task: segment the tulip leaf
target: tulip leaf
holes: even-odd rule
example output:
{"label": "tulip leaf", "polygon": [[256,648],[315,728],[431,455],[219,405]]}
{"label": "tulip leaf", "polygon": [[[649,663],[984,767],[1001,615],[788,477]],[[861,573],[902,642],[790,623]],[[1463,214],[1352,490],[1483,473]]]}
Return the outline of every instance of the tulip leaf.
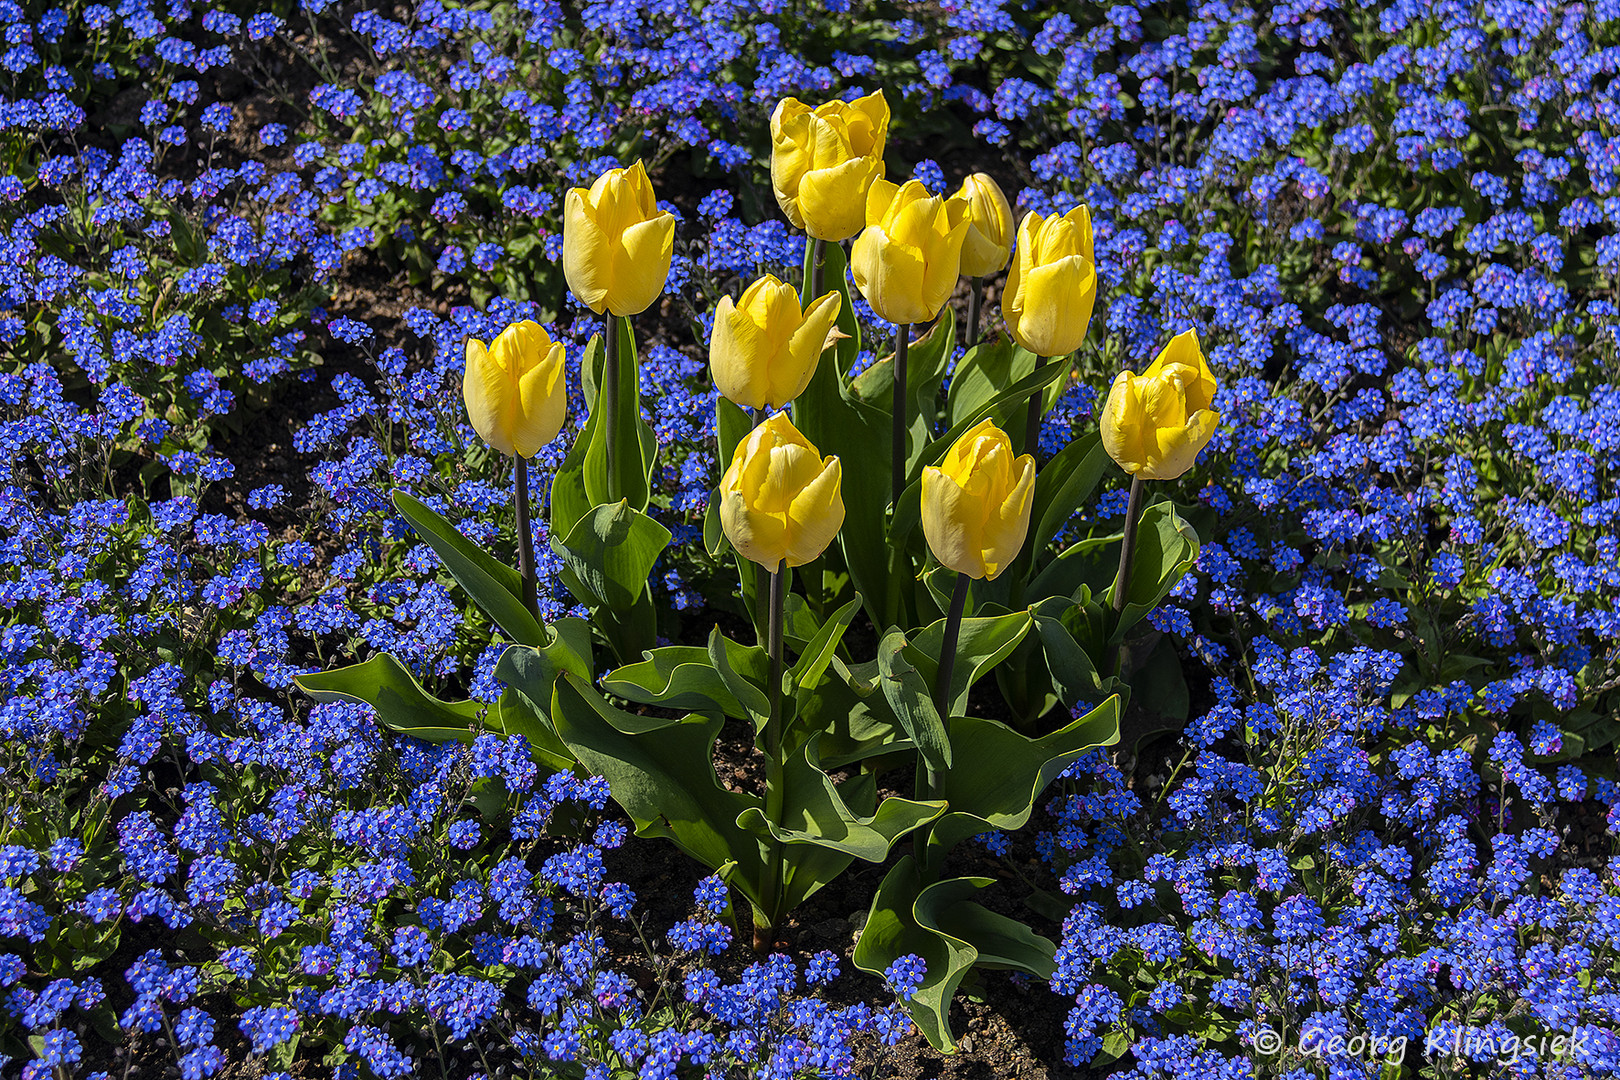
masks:
{"label": "tulip leaf", "polygon": [[1089,537],[1071,544],[1043,567],[1025,589],[1024,603],[1035,604],[1051,597],[1074,596],[1083,588],[1096,597],[1109,592],[1117,572],[1118,547],[1122,534]]}
{"label": "tulip leaf", "polygon": [[1030,609],[1033,624],[1055,695],[1067,708],[1074,708],[1086,695],[1096,693],[1101,687],[1101,678],[1095,662],[1078,641],[1073,628],[1084,619],[1083,608],[1068,597],[1050,597]]}
{"label": "tulip leaf", "polygon": [[717,715],[692,715],[676,720],[642,717],[616,709],[577,675],[566,673],[555,684],[552,715],[559,736],[586,769],[607,779],[612,797],[630,817],[640,837],[665,837],[713,871],[732,862],[736,864],[728,878],[758,907],[766,861],[764,844],[736,824],[739,814],[761,802],[755,797],[729,791],[720,782],[713,766],[713,745],[724,720]]}
{"label": "tulip leaf", "polygon": [[948,802],[951,810],[935,824],[931,835],[929,861],[934,864],[959,841],[993,829],[1014,830],[1024,826],[1042,792],[1055,777],[1090,749],[1118,742],[1120,698],[1114,696],[1057,731],[1032,739],[997,721],[964,716],[952,717],[949,732],[957,764],[938,776],[937,794]]}
{"label": "tulip leaf", "polygon": [[[949,716],[960,716],[966,712],[968,699],[972,687],[1015,649],[1030,629],[1031,617],[1029,611],[1021,610],[993,616],[964,618],[961,624],[949,695]],[[941,618],[915,634],[909,647],[909,655],[930,688],[936,676],[946,620]]]}
{"label": "tulip leaf", "polygon": [[[617,476],[611,483],[607,473],[608,426],[604,410],[593,407],[554,477],[551,492],[551,536],[566,537],[596,506],[627,500],[632,509],[644,512],[649,505],[652,473],[656,465],[657,443],[652,429],[641,416],[638,360],[629,319],[617,319],[620,346],[615,401],[618,442],[614,457]],[[594,336],[587,345],[582,364],[582,379],[587,383],[586,396],[594,404],[600,398],[600,381],[607,376],[601,336]]]}
{"label": "tulip leaf", "polygon": [[653,566],[671,539],[669,530],[624,500],[597,506],[559,543],[554,536],[552,546],[587,594],[576,597],[590,607],[605,606],[616,611],[626,611],[646,592],[648,579]]}
{"label": "tulip leaf", "polygon": [[[825,456],[836,455],[843,465],[841,493],[847,514],[837,544],[856,590],[863,596],[867,611],[876,625],[884,626],[882,605],[888,593],[889,557],[884,523],[891,492],[891,432],[888,412],[854,396],[844,381],[860,351],[860,331],[849,296],[846,257],[840,244],[824,244],[825,288],[839,291],[843,298],[837,326],[848,336],[823,355],[805,390],[792,404],[794,426]],[[808,283],[812,244],[807,246],[805,279]]]}
{"label": "tulip leaf", "polygon": [[882,675],[880,682],[884,695],[902,726],[930,770],[939,772],[951,768],[952,750],[946,727],[932,700],[931,685],[905,655],[908,642],[903,631],[894,628],[883,638],[878,647],[878,667]]}
{"label": "tulip leaf", "polygon": [[507,735],[522,734],[528,742],[534,761],[556,771],[566,771],[573,767],[575,758],[558,736],[550,720],[553,690],[557,678],[566,671],[588,678],[589,669],[580,663],[580,656],[560,637],[545,649],[516,645],[506,648],[498,661],[495,674],[506,686],[499,700],[501,726]]}
{"label": "tulip leaf", "polygon": [[770,659],[765,650],[758,646],[745,646],[724,635],[717,626],[709,636],[707,650],[711,663],[727,689],[758,728],[763,725],[769,714],[769,699],[763,687],[769,682]]}
{"label": "tulip leaf", "polygon": [[960,877],[929,883],[910,855],[895,864],[880,886],[851,959],[857,968],[880,976],[899,958],[912,953],[923,958],[927,970],[922,983],[906,1006],[922,1034],[936,1050],[949,1053],[956,1047],[948,1016],[951,1002],[963,978],[974,965],[1022,970],[1047,980],[1055,971],[1056,947],[1017,921],[994,913],[969,898],[994,882],[989,877]]}
{"label": "tulip leaf", "polygon": [[[1143,512],[1137,535],[1130,583],[1126,592],[1127,601],[1111,637],[1111,644],[1123,641],[1126,632],[1155,608],[1193,566],[1201,544],[1192,526],[1178,515],[1172,503],[1164,501],[1149,505]],[[1112,603],[1111,587],[1106,601]]]}
{"label": "tulip leaf", "polygon": [[[736,824],[767,843],[771,838],[784,843],[786,907],[795,906],[844,870],[854,858],[877,864],[885,860],[897,839],[938,817],[946,809],[943,802],[920,802],[894,796],[877,802],[875,775],[864,772],[836,785],[819,764],[819,733],[794,750],[784,762],[782,821],[771,824],[761,807],[752,807],[739,814]],[[805,848],[821,848],[838,856],[830,860],[818,853],[814,856]]]}
{"label": "tulip leaf", "polygon": [[393,503],[406,521],[434,551],[454,579],[512,640],[529,645],[540,645],[547,639],[540,622],[523,602],[521,575],[468,539],[449,521],[414,496],[402,490],[394,490]]}
{"label": "tulip leaf", "polygon": [[1090,499],[1110,460],[1097,432],[1093,432],[1073,440],[1039,470],[1032,501],[1029,538],[1025,550],[1037,560],[1070,519]]}
{"label": "tulip leaf", "polygon": [[605,690],[629,701],[694,712],[717,712],[739,719],[747,718],[747,713],[727,687],[705,646],[669,646],[651,650],[643,661],[618,668],[603,678],[602,685]]}
{"label": "tulip leaf", "polygon": [[392,654],[380,653],[361,663],[328,671],[299,675],[294,682],[317,702],[348,701],[373,706],[379,722],[393,731],[434,743],[453,741],[472,742],[480,716],[486,712],[486,706],[477,700],[447,702],[428,693],[408,670]]}
{"label": "tulip leaf", "polygon": [[851,668],[834,656],[829,669],[833,677],[824,679],[809,690],[800,690],[795,699],[797,714],[795,726],[823,734],[820,748],[824,767],[836,768],[884,754],[908,751],[912,744],[878,687],[877,664],[873,662]]}
{"label": "tulip leaf", "polygon": [[829,618],[810,639],[792,669],[792,679],[795,693],[813,689],[820,680],[833,659],[837,647],[860,605],[860,597],[857,593],[855,598],[846,603]]}

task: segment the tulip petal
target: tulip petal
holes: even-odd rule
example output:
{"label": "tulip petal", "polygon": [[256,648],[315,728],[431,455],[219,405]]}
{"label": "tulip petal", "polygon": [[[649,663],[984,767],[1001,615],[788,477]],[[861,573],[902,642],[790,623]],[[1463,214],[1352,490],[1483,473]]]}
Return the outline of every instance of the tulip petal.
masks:
{"label": "tulip petal", "polygon": [[879,158],[855,157],[840,164],[808,171],[802,177],[798,187],[796,208],[810,237],[830,242],[841,241],[855,235],[866,222],[866,201],[869,190],[882,175],[883,163]]}
{"label": "tulip petal", "polygon": [[1064,356],[1078,348],[1086,335],[1095,300],[1096,278],[1094,266],[1079,256],[1069,256],[1054,263],[1033,266],[1026,277],[1020,273],[1020,303],[1015,318],[1008,318],[1009,331],[1021,346],[1043,357]]}
{"label": "tulip petal", "polygon": [[921,520],[928,546],[942,566],[973,578],[984,578],[986,571],[982,555],[982,509],[953,479],[938,468],[930,466],[924,470],[922,479]]}
{"label": "tulip petal", "polygon": [[742,491],[723,491],[720,512],[722,529],[734,547],[743,557],[774,571],[788,554],[787,529],[783,516],[760,513],[749,509]]}
{"label": "tulip petal", "polygon": [[1189,418],[1185,426],[1162,428],[1154,431],[1154,458],[1140,474],[1149,480],[1170,480],[1181,476],[1191,468],[1199,454],[1210,440],[1219,422],[1219,415],[1209,410],[1200,410]]}
{"label": "tulip petal", "polygon": [[841,464],[837,456],[827,458],[819,474],[794,497],[788,510],[788,547],[786,558],[788,566],[795,567],[809,562],[820,556],[835,538],[844,521],[845,507],[841,497]]}
{"label": "tulip petal", "polygon": [[1010,468],[1017,476],[1000,503],[992,507],[985,523],[982,538],[982,554],[987,580],[992,580],[1018,557],[1027,536],[1033,500],[1035,476],[1034,458],[1029,455],[1020,455]]}
{"label": "tulip petal", "polygon": [[591,214],[584,189],[576,188],[569,191],[565,199],[564,219],[563,268],[570,289],[578,300],[599,315],[606,311],[613,270],[608,237],[597,225]]}
{"label": "tulip petal", "polygon": [[779,407],[795,399],[805,391],[819,364],[821,355],[827,346],[830,333],[841,310],[842,296],[835,291],[816,299],[803,314],[803,320],[787,342],[786,355],[769,373],[771,404]]}
{"label": "tulip petal", "polygon": [[566,416],[567,397],[564,387],[564,350],[562,344],[555,344],[547,351],[543,358],[520,377],[516,387],[516,402],[512,440],[516,453],[524,457],[533,457],[559,434]]}
{"label": "tulip petal", "polygon": [[515,451],[510,437],[513,400],[511,380],[505,371],[491,358],[485,344],[470,338],[466,346],[466,364],[463,380],[463,397],[470,421],[481,439],[500,453],[511,455]]}
{"label": "tulip petal", "polygon": [[857,238],[851,252],[851,270],[856,286],[877,314],[890,323],[904,324],[928,321],[932,317],[922,297],[925,268],[921,252],[915,248],[891,240],[879,225],[869,225]]}
{"label": "tulip petal", "polygon": [[1143,442],[1145,414],[1134,390],[1135,375],[1127,369],[1117,375],[1108,395],[1100,420],[1100,437],[1106,451],[1127,473],[1135,474],[1147,465]]}
{"label": "tulip petal", "polygon": [[613,250],[612,278],[608,298],[608,308],[614,315],[623,316],[635,315],[646,309],[662,293],[672,263],[674,220],[671,214],[664,212],[644,221],[631,225],[624,230]]}

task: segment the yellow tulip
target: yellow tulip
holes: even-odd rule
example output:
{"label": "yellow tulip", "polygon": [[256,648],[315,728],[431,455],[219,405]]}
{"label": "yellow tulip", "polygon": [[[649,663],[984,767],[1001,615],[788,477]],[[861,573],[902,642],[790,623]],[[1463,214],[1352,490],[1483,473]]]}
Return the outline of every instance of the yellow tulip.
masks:
{"label": "yellow tulip", "polygon": [[612,169],[600,176],[590,189],[572,188],[564,199],[563,268],[571,292],[594,312],[626,316],[643,312],[662,292],[672,262],[674,219],[671,213],[659,210],[643,164],[639,161],[629,169]]}
{"label": "yellow tulip", "polygon": [[881,179],[873,183],[866,202],[866,226],[852,247],[850,263],[855,284],[879,317],[897,325],[932,322],[948,300],[959,276],[962,248],[969,228],[967,201],[930,195],[920,181],[910,180],[900,187]]}
{"label": "yellow tulip", "polygon": [[820,297],[801,310],[797,290],[768,274],[752,283],[735,304],[728,295],[717,306],[710,346],[710,363],[713,380],[724,396],[736,404],[752,409],[779,407],[798,397],[809,383],[824,348],[830,343],[843,298],[835,291]]}
{"label": "yellow tulip", "polygon": [[1035,460],[1028,454],[1016,456],[1007,435],[988,418],[964,434],[947,453],[940,466],[925,468],[922,479],[921,514],[925,538],[941,565],[972,578],[994,579],[1018,556],[1027,535],[1035,483]]}
{"label": "yellow tulip", "polygon": [[815,560],[833,540],[844,522],[845,510],[841,495],[841,463],[836,456],[825,458],[796,430],[785,413],[777,413],[754,428],[738,446],[720,485],[720,518],[725,535],[740,554],[774,572],[784,560],[790,568]]}
{"label": "yellow tulip", "polygon": [[488,346],[473,338],[466,342],[463,393],[466,408],[476,432],[489,445],[504,454],[530,458],[559,434],[566,414],[565,353],[563,344],[554,342],[539,324],[528,320],[508,326]]}
{"label": "yellow tulip", "polygon": [[971,278],[984,277],[998,273],[1008,265],[1014,231],[1012,212],[1004,193],[991,177],[983,173],[974,173],[966,178],[956,196],[969,204],[969,226],[961,254],[961,274]]}
{"label": "yellow tulip", "polygon": [[771,177],[778,202],[789,221],[812,237],[831,242],[846,240],[863,228],[866,191],[884,173],[883,155],[890,116],[888,105],[881,90],[849,102],[837,100],[812,108],[791,97],[780,101],[769,122],[772,140]]}
{"label": "yellow tulip", "polygon": [[1211,438],[1221,418],[1211,408],[1218,384],[1200,348],[1196,332],[1189,330],[1174,338],[1140,377],[1124,370],[1115,378],[1101,417],[1101,438],[1106,451],[1126,472],[1152,480],[1171,480],[1185,473]]}
{"label": "yellow tulip", "polygon": [[1086,206],[1078,206],[1063,216],[1028,213],[1019,226],[1016,255],[1011,264],[1003,298],[1003,313],[1011,336],[1021,346],[1043,358],[1071,354],[1084,339],[1093,310],[1097,285],[1091,221]]}

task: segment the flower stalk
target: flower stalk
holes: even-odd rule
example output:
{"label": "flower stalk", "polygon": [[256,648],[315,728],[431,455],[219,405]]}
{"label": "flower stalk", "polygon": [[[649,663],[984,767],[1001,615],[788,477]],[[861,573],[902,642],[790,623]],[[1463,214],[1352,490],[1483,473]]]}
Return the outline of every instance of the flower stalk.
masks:
{"label": "flower stalk", "polygon": [[598,402],[604,411],[606,424],[605,466],[607,477],[607,489],[609,500],[614,501],[621,497],[616,466],[618,441],[617,424],[617,402],[619,366],[619,317],[610,312],[606,316],[606,327],[604,345],[604,365],[601,385],[598,391]]}
{"label": "flower stalk", "polygon": [[[1116,616],[1120,615],[1125,607],[1133,567],[1137,533],[1140,521],[1145,490],[1145,480],[1139,472],[1133,476],[1128,500],[1119,566],[1113,588],[1112,609]],[[1118,674],[1120,644],[1111,647],[1107,668],[1111,673]]]}
{"label": "flower stalk", "polygon": [[[785,600],[787,581],[787,563],[784,558],[769,574],[767,647],[770,658],[769,706],[764,734],[767,763],[767,780],[764,795],[766,818],[773,825],[780,825],[785,801],[785,770],[782,758],[782,729],[781,704]],[[753,948],[760,954],[766,953],[773,944],[782,866],[782,843],[773,837],[770,841],[765,878],[762,884],[762,916],[754,930]]]}
{"label": "flower stalk", "polygon": [[518,557],[524,605],[537,620],[541,618],[538,606],[538,583],[532,535],[529,487],[528,462],[524,456],[516,456],[515,510],[518,550]]}
{"label": "flower stalk", "polygon": [[897,325],[895,343],[891,456],[892,466],[892,504],[897,510],[904,490],[906,474],[906,429],[907,423],[906,408],[907,358],[911,325],[907,323]]}

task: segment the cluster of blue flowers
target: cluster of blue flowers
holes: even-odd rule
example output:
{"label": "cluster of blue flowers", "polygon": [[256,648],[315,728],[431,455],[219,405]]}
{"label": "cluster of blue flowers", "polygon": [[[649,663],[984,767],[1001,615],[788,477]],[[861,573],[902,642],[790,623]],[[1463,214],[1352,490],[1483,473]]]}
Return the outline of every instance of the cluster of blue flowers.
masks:
{"label": "cluster of blue flowers", "polygon": [[[1069,999],[1068,1064],[1147,1077],[1380,1075],[1355,1038],[1408,1041],[1407,1068],[1455,1076],[1471,1061],[1516,1077],[1620,1076],[1616,744],[1620,742],[1620,310],[1609,296],[1620,259],[1620,143],[1611,133],[1620,4],[1315,0],[1056,13],[1000,0],[951,0],[894,20],[887,4],[524,0],[484,11],[424,0],[405,17],[319,0],[280,15],[127,0],[67,8],[0,2],[7,171],[0,179],[0,756],[0,1028],[0,1070],[32,1077],[120,1074],[112,1048],[162,1041],[186,1080],[254,1056],[269,1076],[327,1057],[341,1077],[413,1075],[437,1059],[472,1073],[573,1067],[583,1077],[853,1076],[904,1036],[920,957],[862,983],[837,953],[739,963],[723,884],[698,882],[691,919],[655,928],[610,867],[626,839],[601,782],[543,776],[517,736],[434,748],[387,734],[364,709],[297,700],[292,677],[352,655],[393,652],[432,689],[497,699],[492,630],[389,505],[390,489],[411,490],[481,543],[512,550],[509,476],[472,432],[459,403],[463,345],[525,317],[545,320],[569,352],[570,422],[535,466],[554,469],[586,413],[577,366],[600,322],[570,299],[559,274],[561,192],[640,155],[679,222],[665,309],[643,316],[645,408],[661,447],[654,511],[677,539],[654,573],[659,603],[696,627],[729,598],[700,538],[715,471],[706,342],[715,301],[764,270],[795,279],[805,247],[773,210],[766,119],[783,94],[818,100],[882,86],[895,106],[889,170],[942,190],[988,167],[1028,211],[1091,207],[1102,288],[1089,341],[1041,436],[1048,452],[1094,424],[1096,392],[1194,324],[1220,377],[1222,428],[1194,471],[1168,487],[1204,539],[1196,570],[1155,615],[1143,700],[1187,725],[1168,764],[1097,753],[1071,769],[1036,841],[1069,914],[1051,988]],[[1120,488],[1071,523],[1068,536],[1111,532],[1125,508]],[[576,610],[541,535],[542,614]],[[834,1005],[835,978],[876,1004]],[[887,330],[854,293],[873,341]]]}

